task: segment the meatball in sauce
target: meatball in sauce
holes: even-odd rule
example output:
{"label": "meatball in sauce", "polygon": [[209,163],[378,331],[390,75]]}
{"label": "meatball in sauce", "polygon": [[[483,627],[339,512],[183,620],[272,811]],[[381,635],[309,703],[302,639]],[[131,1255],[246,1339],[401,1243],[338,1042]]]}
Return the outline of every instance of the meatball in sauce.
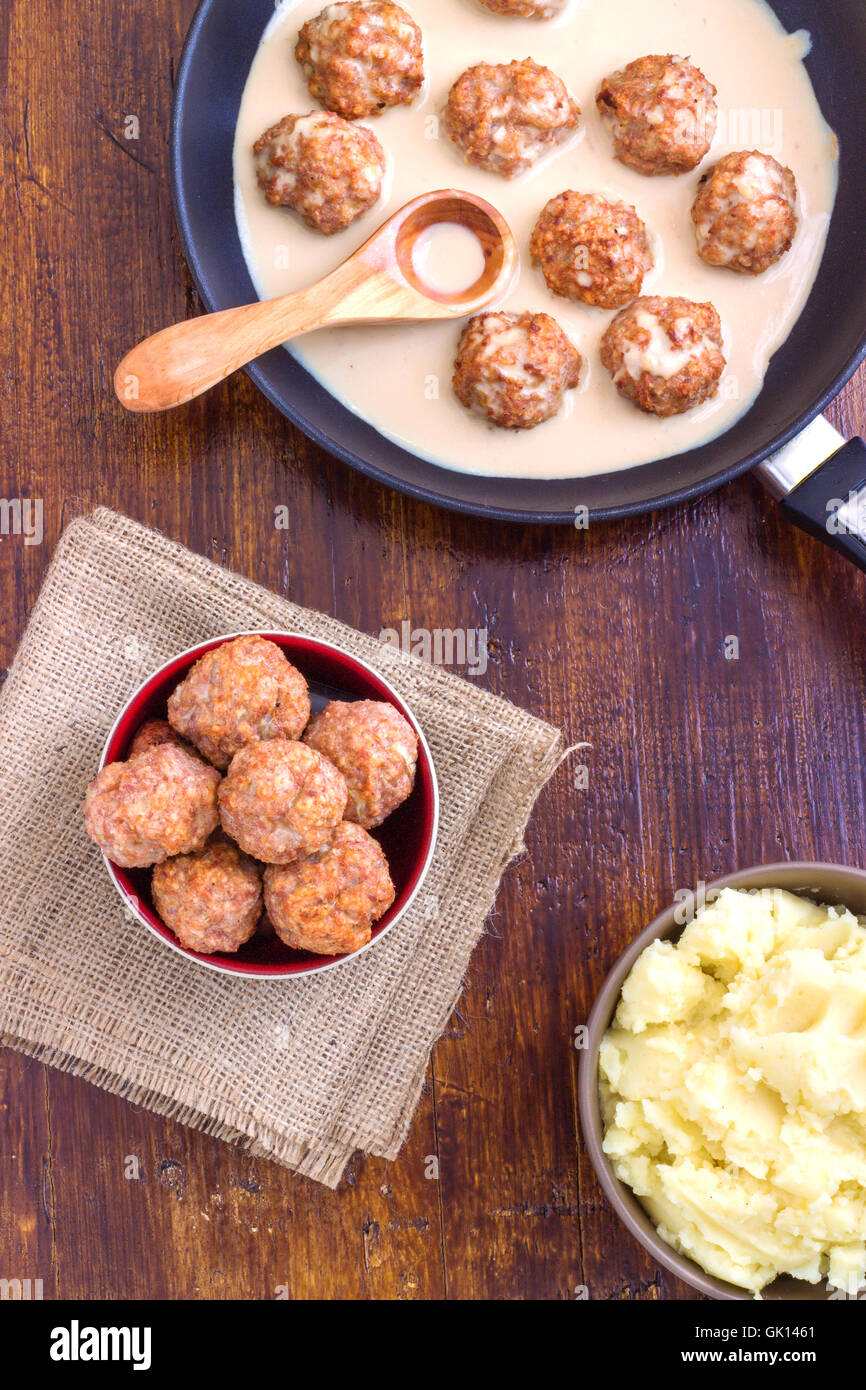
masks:
{"label": "meatball in sauce", "polygon": [[311,229],[329,236],[345,230],[379,201],[386,170],[385,152],[373,132],[325,110],[302,115],[289,115],[263,133],[253,146],[258,183],[269,203],[295,211]]}
{"label": "meatball in sauce", "polygon": [[534,428],[558,414],[567,392],[578,386],[582,361],[580,354],[554,319],[547,314],[517,314],[500,311],[480,314],[469,321],[460,339],[452,385],[458,400],[469,410],[501,428],[526,430]]}
{"label": "meatball in sauce", "polygon": [[644,278],[654,264],[646,227],[633,207],[621,202],[613,202],[599,195],[566,191],[549,201],[542,212],[532,234],[530,249],[534,261],[540,265],[548,287],[554,294],[606,309],[622,308],[640,295]]}
{"label": "meatball in sauce", "polygon": [[388,0],[366,2],[331,4],[301,27],[294,54],[304,73],[311,95],[325,107],[350,121],[379,115],[389,107],[413,103],[424,82],[422,33],[406,10]]}
{"label": "meatball in sauce", "polygon": [[673,56],[650,55],[634,61],[605,79],[597,95],[597,108],[613,139],[615,157],[624,164],[647,176],[678,175],[693,170],[706,156],[714,138],[717,120],[716,89],[703,73],[686,59]]}
{"label": "meatball in sauce", "polygon": [[602,339],[601,355],[603,364],[611,374],[618,391],[645,412],[664,418],[685,413],[715,395],[726,365],[719,314],[711,303],[695,303],[683,298],[648,297],[640,299],[616,316]]}
{"label": "meatball in sauce", "polygon": [[798,224],[796,210],[797,186],[794,174],[771,156],[753,151],[728,154],[705,177],[692,210],[699,255],[709,264],[753,275],[763,274],[791,249]]}
{"label": "meatball in sauce", "polygon": [[481,63],[464,72],[451,87],[444,114],[444,130],[467,162],[509,179],[526,171],[572,136],[579,124],[580,108],[570,95],[561,79],[548,68],[527,59],[504,64]]}

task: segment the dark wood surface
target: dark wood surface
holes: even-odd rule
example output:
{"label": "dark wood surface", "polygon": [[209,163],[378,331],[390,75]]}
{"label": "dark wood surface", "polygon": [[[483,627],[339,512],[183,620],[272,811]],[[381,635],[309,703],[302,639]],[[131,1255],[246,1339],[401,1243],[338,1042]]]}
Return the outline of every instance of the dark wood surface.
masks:
{"label": "dark wood surface", "polygon": [[[0,278],[0,495],[44,499],[45,537],[41,547],[0,540],[4,621],[0,658],[9,666],[64,521],[100,502],[121,510],[270,587],[373,633],[407,618],[416,626],[488,628],[490,663],[480,682],[593,744],[585,790],[564,767],[543,794],[528,835],[529,855],[508,870],[490,930],[474,956],[460,1007],[435,1050],[408,1146],[394,1164],[357,1157],[339,1191],[332,1193],[10,1052],[0,1052],[0,1277],[43,1278],[45,1297],[271,1298],[281,1285],[295,1298],[570,1298],[584,1285],[592,1299],[684,1299],[690,1291],[653,1265],[612,1216],[583,1152],[576,1120],[574,1035],[614,957],[678,888],[762,861],[804,856],[864,864],[864,579],[818,543],[793,531],[751,478],[672,513],[576,532],[465,521],[383,490],[331,460],[291,428],[241,376],[181,412],[147,420],[126,417],[110,393],[112,366],[139,335],[199,308],[172,224],[166,138],[173,74],[193,0],[66,2],[8,0],[0,9],[0,59],[9,75],[2,108],[4,273]],[[842,429],[858,433],[866,424],[866,381],[859,377],[831,413]],[[274,507],[288,505],[292,529],[274,530]],[[440,1181],[425,1178],[425,1156],[439,1155]],[[123,138],[126,115],[139,117],[139,141]],[[725,660],[725,637],[739,638],[739,661]],[[140,1160],[139,1180],[125,1177],[127,1156]]]}

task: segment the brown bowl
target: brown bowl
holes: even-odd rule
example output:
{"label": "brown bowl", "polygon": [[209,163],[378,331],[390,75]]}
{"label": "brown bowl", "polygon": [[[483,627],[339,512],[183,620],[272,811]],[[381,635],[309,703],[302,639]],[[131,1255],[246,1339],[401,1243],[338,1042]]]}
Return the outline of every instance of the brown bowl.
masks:
{"label": "brown bowl", "polygon": [[[618,1179],[603,1149],[603,1126],[598,1086],[599,1047],[617,1006],[624,981],[641,952],[655,939],[677,939],[684,929],[681,907],[671,906],[654,920],[620,957],[606,979],[589,1016],[587,1044],[581,1059],[578,1089],[581,1129],[597,1176],[616,1213],[639,1243],[663,1266],[700,1293],[720,1300],[751,1300],[751,1292],[710,1275],[664,1241],[631,1190]],[[780,888],[829,905],[844,905],[856,914],[866,914],[866,871],[832,864],[797,862],[756,867],[731,874],[706,885],[707,900],[724,888]],[[762,1291],[762,1298],[776,1300],[826,1300],[830,1292],[825,1282],[814,1284],[784,1275]]]}

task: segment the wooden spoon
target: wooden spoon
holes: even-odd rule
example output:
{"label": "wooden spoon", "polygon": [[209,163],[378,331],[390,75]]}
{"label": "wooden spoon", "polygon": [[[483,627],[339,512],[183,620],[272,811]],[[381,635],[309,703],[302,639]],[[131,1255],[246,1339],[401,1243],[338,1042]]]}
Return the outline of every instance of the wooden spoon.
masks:
{"label": "wooden spoon", "polygon": [[[404,206],[353,255],[329,275],[309,288],[277,298],[206,315],[171,326],[146,339],[124,357],[114,375],[114,391],[129,412],[154,412],[178,406],[198,396],[258,356],[295,337],[320,327],[354,323],[407,322],[458,318],[472,314],[507,292],[517,268],[518,253],[510,228],[494,207],[475,195],[454,190],[441,190],[423,195]],[[486,266],[477,282],[461,293],[445,294],[425,285],[414,270],[413,251],[420,233],[440,223],[457,223],[473,231],[482,245]]]}

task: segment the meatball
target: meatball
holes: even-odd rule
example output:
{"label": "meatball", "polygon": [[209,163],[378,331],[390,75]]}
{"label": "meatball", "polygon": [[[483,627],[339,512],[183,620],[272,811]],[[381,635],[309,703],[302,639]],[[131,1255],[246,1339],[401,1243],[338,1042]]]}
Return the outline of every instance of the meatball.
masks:
{"label": "meatball", "polygon": [[565,392],[578,386],[582,357],[555,320],[546,314],[498,312],[484,313],[472,318],[464,329],[459,343],[452,385],[457,398],[466,408],[502,428],[531,429],[556,415],[561,407]]}
{"label": "meatball", "polygon": [[127,753],[127,760],[160,744],[169,743],[182,748],[189,752],[193,752],[172,728],[167,720],[155,718],[147,721],[142,725],[132,740]]}
{"label": "meatball", "polygon": [[218,824],[217,791],[221,775],[196,757],[171,743],[161,743],[124,762],[105,765],[88,787],[84,805],[86,831],[112,862],[122,867],[144,867],[162,862],[171,856],[200,850]]}
{"label": "meatball", "polygon": [[763,273],[790,250],[798,226],[796,213],[797,185],[793,172],[768,155],[753,151],[727,154],[705,178],[692,209],[699,254],[709,264],[755,275]]}
{"label": "meatball", "polygon": [[465,71],[451,87],[444,114],[445,131],[467,161],[506,178],[512,178],[528,169],[569,137],[579,124],[580,110],[563,83],[551,70],[527,59],[499,65],[480,64]]}
{"label": "meatball", "polygon": [[687,60],[671,55],[650,55],[634,61],[605,79],[596,98],[599,114],[612,133],[616,159],[644,175],[682,174],[695,168],[707,154],[714,138],[717,118],[716,89],[700,71]]}
{"label": "meatball", "polygon": [[546,20],[554,18],[564,10],[570,0],[479,0],[479,3],[492,12],[507,17],[516,17]]}
{"label": "meatball", "polygon": [[371,208],[379,199],[386,170],[385,154],[380,143],[371,130],[355,125],[330,112],[317,111],[306,115],[288,115],[264,133],[253,145],[258,183],[270,204],[291,208],[313,229],[325,235],[333,235],[344,230]]}
{"label": "meatball", "polygon": [[239,748],[254,740],[298,739],[309,718],[311,708],[306,681],[276,644],[253,633],[234,639],[208,651],[194,665],[169,698],[167,708],[169,723],[179,734],[191,741],[210,762],[224,771]]}
{"label": "meatball", "polygon": [[357,951],[370,940],[372,924],[382,917],[394,900],[395,893],[386,858],[380,846],[366,830],[355,824],[344,822],[337,827],[328,846],[318,853],[285,866],[269,866],[264,877],[266,907],[277,934],[287,946],[323,955],[340,955]]}
{"label": "meatball", "polygon": [[715,307],[709,303],[698,304],[683,298],[646,297],[638,300],[615,317],[602,339],[601,354],[603,364],[612,375],[619,392],[647,412],[663,417],[684,413],[713,396],[726,365],[723,349],[721,323]]}
{"label": "meatball", "polygon": [[302,26],[294,54],[303,70],[312,96],[328,109],[349,120],[379,115],[388,107],[413,103],[424,82],[422,33],[405,9],[389,0],[332,4]]}
{"label": "meatball", "polygon": [[619,202],[613,203],[600,196],[567,191],[548,201],[533,230],[530,247],[533,260],[540,264],[548,287],[554,294],[606,309],[620,308],[632,302],[640,293],[644,277],[654,264],[645,225],[632,206]]}
{"label": "meatball", "polygon": [[196,853],[172,858],[156,866],[152,876],[153,901],[162,920],[175,934],[183,947],[202,953],[235,952],[254,934],[261,914],[263,901],[260,869],[230,842],[218,837]]}
{"label": "meatball", "polygon": [[418,746],[414,731],[399,711],[387,702],[362,700],[353,702],[333,702],[313,717],[303,737],[306,743],[327,757],[342,773],[349,788],[345,819],[368,829],[380,825],[410,794],[414,785]]}
{"label": "meatball", "polygon": [[235,755],[219,791],[219,812],[224,830],[245,852],[267,863],[286,864],[297,858],[316,853],[326,845],[345,810],[349,792],[342,774],[325,757],[305,744],[280,739],[248,744]]}

